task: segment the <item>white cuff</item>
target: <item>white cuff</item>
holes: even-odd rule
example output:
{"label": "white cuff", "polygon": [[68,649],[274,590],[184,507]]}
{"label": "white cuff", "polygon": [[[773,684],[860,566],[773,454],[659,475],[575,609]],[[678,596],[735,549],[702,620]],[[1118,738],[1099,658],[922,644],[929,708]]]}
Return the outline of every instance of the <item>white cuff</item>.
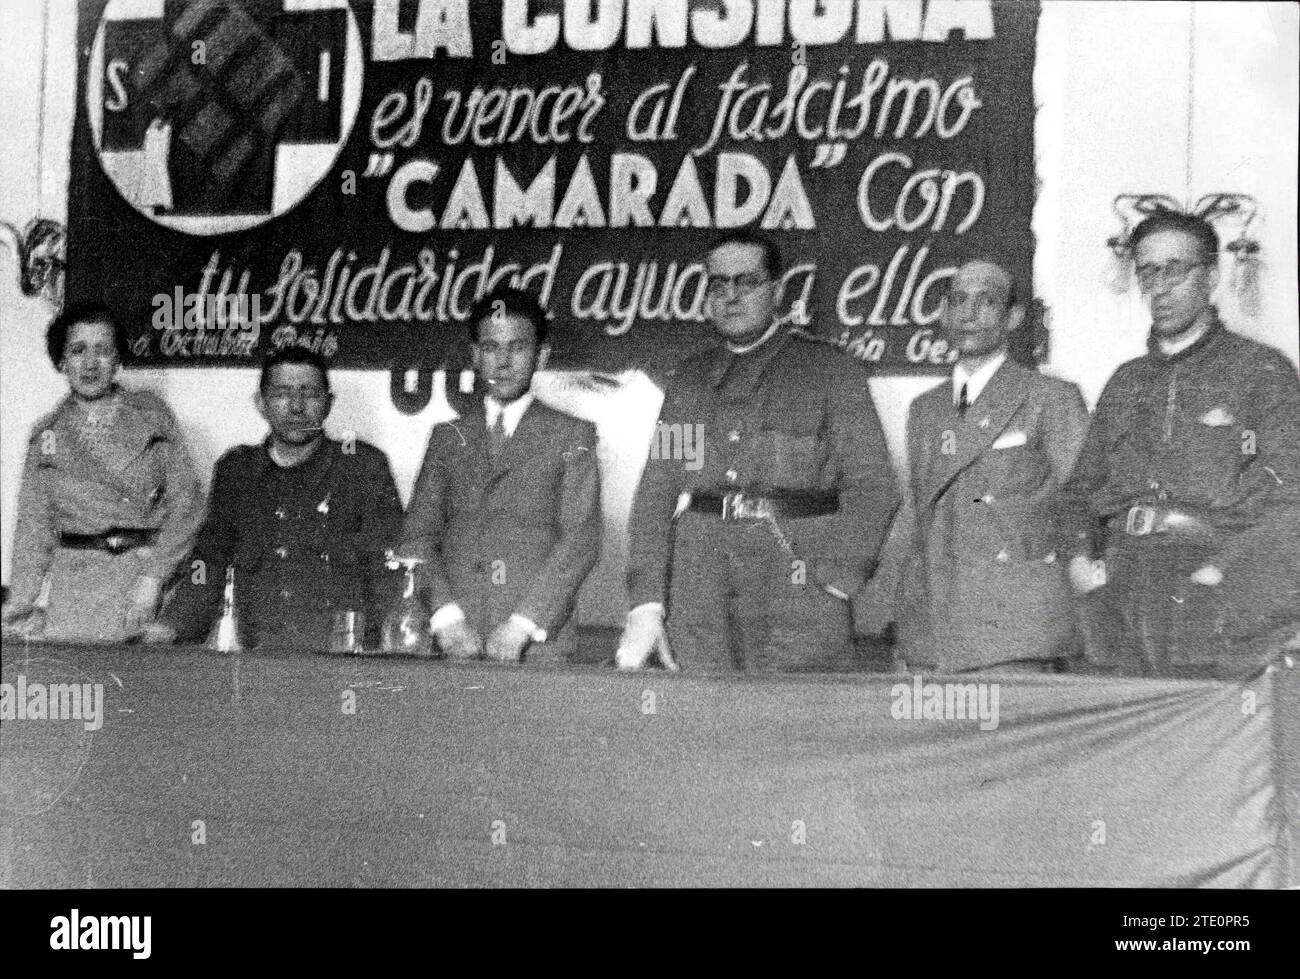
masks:
{"label": "white cuff", "polygon": [[547,634],[546,630],[541,629],[530,619],[518,613],[513,613],[510,617],[510,621],[519,626],[529,633],[533,641],[540,643],[545,642],[547,638]]}
{"label": "white cuff", "polygon": [[663,604],[659,602],[651,602],[639,605],[631,609],[629,613],[629,617],[643,610],[655,610],[661,618],[665,616],[665,608]]}
{"label": "white cuff", "polygon": [[454,625],[465,620],[464,612],[457,603],[449,603],[437,609],[430,618],[430,630],[435,633],[449,626]]}

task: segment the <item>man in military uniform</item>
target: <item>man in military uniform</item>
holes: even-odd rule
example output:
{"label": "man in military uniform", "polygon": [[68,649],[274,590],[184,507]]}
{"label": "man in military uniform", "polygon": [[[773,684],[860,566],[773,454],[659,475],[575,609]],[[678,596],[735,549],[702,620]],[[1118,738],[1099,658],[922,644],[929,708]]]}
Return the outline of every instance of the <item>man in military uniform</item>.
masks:
{"label": "man in military uniform", "polygon": [[1103,391],[1081,454],[1061,498],[1062,547],[1072,555],[1069,574],[1077,592],[1089,596],[1090,657],[1098,668],[1136,675],[1226,676],[1248,674],[1296,636],[1300,622],[1300,385],[1295,368],[1279,351],[1226,330],[1210,300],[1219,280],[1217,233],[1203,218],[1167,211],[1151,215],[1136,228],[1131,239],[1138,280],[1153,313],[1148,353],[1119,367]]}
{"label": "man in military uniform", "polygon": [[386,551],[393,546],[402,521],[402,507],[386,456],[372,445],[352,438],[342,442],[326,437],[323,426],[333,404],[326,364],[320,356],[295,346],[274,351],[264,364],[255,403],[271,429],[262,445],[234,447],[217,461],[206,518],[174,596],[146,638],[152,641],[203,641],[220,609],[227,566],[235,568],[235,600],[246,642],[320,650],[328,648],[335,611],[364,612],[372,643],[393,596],[393,579],[384,568]]}
{"label": "man in military uniform", "polygon": [[684,361],[669,378],[652,451],[636,494],[629,523],[628,589],[632,607],[615,661],[623,668],[640,668],[657,652],[666,665],[725,670],[788,670],[854,666],[850,601],[868,577],[900,497],[879,420],[862,369],[831,347],[781,330],[773,318],[781,271],[777,249],[760,235],[728,234],[708,255],[708,315],[721,342]]}

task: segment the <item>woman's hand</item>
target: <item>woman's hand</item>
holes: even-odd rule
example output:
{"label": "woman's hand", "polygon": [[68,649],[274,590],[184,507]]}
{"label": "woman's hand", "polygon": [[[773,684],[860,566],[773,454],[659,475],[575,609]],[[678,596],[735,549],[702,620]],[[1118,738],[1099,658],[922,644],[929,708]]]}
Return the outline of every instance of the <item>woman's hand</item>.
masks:
{"label": "woman's hand", "polygon": [[30,640],[40,639],[44,632],[45,618],[43,608],[33,608],[25,612],[14,602],[7,602],[0,610],[0,635],[6,638]]}
{"label": "woman's hand", "polygon": [[161,583],[159,579],[147,576],[141,576],[129,596],[124,616],[124,634],[129,637],[139,635],[148,624],[152,622],[157,608],[161,590]]}

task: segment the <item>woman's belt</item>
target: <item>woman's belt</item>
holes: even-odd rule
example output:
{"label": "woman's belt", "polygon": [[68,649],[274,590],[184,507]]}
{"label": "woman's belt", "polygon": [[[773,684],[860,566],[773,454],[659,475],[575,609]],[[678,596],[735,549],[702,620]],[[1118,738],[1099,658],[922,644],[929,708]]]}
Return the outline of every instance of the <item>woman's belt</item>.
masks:
{"label": "woman's belt", "polygon": [[59,546],[69,549],[84,550],[100,550],[116,555],[138,548],[153,545],[158,535],[158,530],[148,529],[113,528],[101,534],[78,534],[59,532]]}
{"label": "woman's belt", "polygon": [[829,493],[790,491],[777,491],[763,494],[754,494],[742,492],[716,493],[692,493],[689,509],[720,518],[727,521],[749,519],[797,519],[829,515],[839,511],[838,494]]}

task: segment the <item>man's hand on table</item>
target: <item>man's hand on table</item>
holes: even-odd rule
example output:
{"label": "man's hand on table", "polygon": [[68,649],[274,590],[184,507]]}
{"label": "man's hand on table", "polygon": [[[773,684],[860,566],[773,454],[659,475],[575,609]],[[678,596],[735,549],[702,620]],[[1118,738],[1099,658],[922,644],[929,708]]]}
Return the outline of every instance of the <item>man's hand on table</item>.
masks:
{"label": "man's hand on table", "polygon": [[444,651],[451,657],[457,659],[472,659],[483,655],[484,649],[482,640],[477,633],[464,619],[450,623],[435,631],[435,637]]}
{"label": "man's hand on table", "polygon": [[662,607],[655,605],[644,605],[634,609],[628,614],[620,643],[615,655],[616,666],[623,670],[643,669],[653,654],[657,653],[664,667],[671,671],[676,671],[678,667],[672,655],[667,638]]}
{"label": "man's hand on table", "polygon": [[498,625],[489,636],[486,651],[487,658],[504,662],[517,662],[521,659],[524,650],[531,640],[531,634],[519,623],[511,619]]}

